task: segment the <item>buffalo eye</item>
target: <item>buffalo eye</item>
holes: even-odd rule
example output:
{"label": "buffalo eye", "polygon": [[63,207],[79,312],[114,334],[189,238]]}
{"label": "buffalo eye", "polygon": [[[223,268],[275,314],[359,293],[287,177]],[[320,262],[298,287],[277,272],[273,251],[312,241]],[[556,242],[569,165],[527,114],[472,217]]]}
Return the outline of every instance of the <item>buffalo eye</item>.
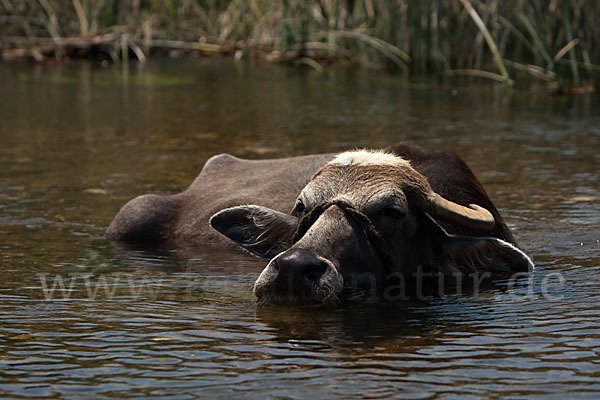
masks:
{"label": "buffalo eye", "polygon": [[399,223],[403,220],[406,215],[406,211],[404,209],[394,206],[388,206],[378,211],[374,217],[374,222],[381,233],[387,236],[395,235],[398,228]]}
{"label": "buffalo eye", "polygon": [[306,207],[302,201],[303,200],[298,199],[291,214],[295,216],[299,217],[303,216],[306,212]]}
{"label": "buffalo eye", "polygon": [[406,212],[402,209],[395,207],[391,206],[393,207],[386,207],[381,210],[376,215],[392,219],[397,220],[403,219],[406,215]]}

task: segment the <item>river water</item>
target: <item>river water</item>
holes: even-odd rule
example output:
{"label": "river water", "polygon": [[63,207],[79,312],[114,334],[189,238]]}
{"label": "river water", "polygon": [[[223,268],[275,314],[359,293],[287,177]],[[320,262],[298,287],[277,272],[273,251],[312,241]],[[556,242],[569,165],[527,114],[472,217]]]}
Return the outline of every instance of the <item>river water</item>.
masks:
{"label": "river water", "polygon": [[[126,68],[73,62],[59,65],[0,64],[0,397],[9,398],[344,398],[596,398],[600,392],[600,96],[551,97],[545,89],[510,90],[485,82],[409,83],[397,76],[345,69],[322,72],[217,59],[157,61]],[[243,253],[190,253],[181,249],[115,249],[103,239],[103,232],[124,202],[142,193],[175,193],[190,184],[209,156],[222,151],[249,158],[279,157],[360,147],[382,147],[400,140],[411,140],[430,149],[455,151],[469,163],[508,222],[522,248],[532,257],[537,266],[531,278],[492,285],[474,293],[457,293],[398,302],[354,301],[335,309],[277,307],[257,308],[250,289],[265,263]]]}

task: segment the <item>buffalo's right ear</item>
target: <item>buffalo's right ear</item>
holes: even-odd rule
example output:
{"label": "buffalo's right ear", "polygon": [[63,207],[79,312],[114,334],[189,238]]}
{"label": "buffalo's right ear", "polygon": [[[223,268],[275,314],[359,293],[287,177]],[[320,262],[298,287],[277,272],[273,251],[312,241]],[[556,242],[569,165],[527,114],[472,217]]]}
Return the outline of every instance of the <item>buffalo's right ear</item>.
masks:
{"label": "buffalo's right ear", "polygon": [[253,205],[245,205],[224,209],[213,215],[210,219],[210,225],[215,229],[255,255],[269,259],[292,246],[292,239],[298,223],[298,218],[265,207]]}

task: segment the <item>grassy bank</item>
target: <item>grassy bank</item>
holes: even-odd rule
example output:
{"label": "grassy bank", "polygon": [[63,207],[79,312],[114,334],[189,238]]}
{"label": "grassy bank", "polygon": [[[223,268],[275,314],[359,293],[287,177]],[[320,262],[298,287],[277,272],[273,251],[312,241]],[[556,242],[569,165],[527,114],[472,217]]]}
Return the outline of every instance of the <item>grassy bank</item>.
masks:
{"label": "grassy bank", "polygon": [[412,74],[438,73],[481,76],[509,84],[526,76],[544,80],[565,87],[581,87],[595,80],[600,70],[600,4],[595,0],[223,0],[0,0],[0,50],[4,58],[26,56],[40,61],[47,58],[84,57],[142,61],[159,52],[198,52],[204,54],[229,54],[239,57],[261,57],[273,60],[305,64],[318,69],[331,62],[357,63],[368,67],[393,69]]}

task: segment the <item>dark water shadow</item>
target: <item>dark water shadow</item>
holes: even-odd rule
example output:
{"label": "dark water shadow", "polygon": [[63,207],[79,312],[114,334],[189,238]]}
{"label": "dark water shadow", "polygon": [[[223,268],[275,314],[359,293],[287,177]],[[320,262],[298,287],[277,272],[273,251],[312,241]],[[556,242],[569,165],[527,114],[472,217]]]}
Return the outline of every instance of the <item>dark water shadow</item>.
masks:
{"label": "dark water shadow", "polygon": [[379,301],[372,302],[356,301],[344,305],[336,309],[327,309],[311,307],[296,308],[283,306],[258,308],[256,312],[257,322],[262,323],[273,331],[279,341],[289,343],[301,348],[312,349],[336,348],[339,352],[367,347],[383,346],[387,348],[395,342],[397,346],[407,340],[426,337],[445,325],[440,322],[435,312],[429,312],[427,304],[417,301],[406,301],[395,303]]}

